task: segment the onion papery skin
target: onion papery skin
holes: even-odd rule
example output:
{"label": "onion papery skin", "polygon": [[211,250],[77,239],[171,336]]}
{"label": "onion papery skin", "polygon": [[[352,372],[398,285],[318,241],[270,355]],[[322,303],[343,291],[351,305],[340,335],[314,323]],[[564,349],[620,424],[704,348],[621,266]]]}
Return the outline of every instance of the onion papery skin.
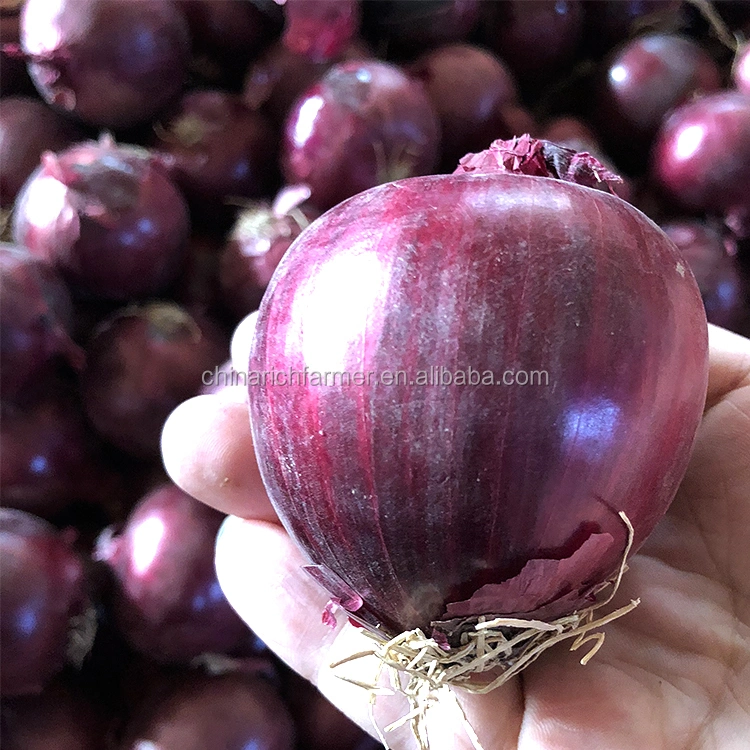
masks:
{"label": "onion papery skin", "polygon": [[162,292],[175,278],[184,260],[190,228],[188,209],[182,196],[145,149],[118,145],[105,135],[100,141],[79,143],[58,154],[46,153],[41,164],[29,178],[18,197],[13,218],[14,239],[35,254],[52,262],[75,291],[86,296],[121,301]]}
{"label": "onion papery skin", "polygon": [[[248,381],[251,424],[258,461],[268,493],[286,528],[308,556],[316,575],[360,622],[389,636],[447,618],[494,614],[550,616],[570,613],[586,603],[591,584],[608,579],[622,561],[627,534],[618,512],[625,512],[634,526],[637,548],[667,509],[683,476],[704,404],[707,374],[707,330],[699,290],[672,242],[640,212],[610,194],[551,179],[513,174],[465,174],[408,179],[367,191],[334,208],[304,231],[282,260],[261,305],[250,361],[250,371],[404,372],[412,379],[434,367],[492,372],[501,382],[506,370],[547,371],[550,386],[363,385],[317,387],[299,376],[290,384]],[[565,559],[565,564],[542,573],[546,596],[517,596],[507,589],[523,584],[547,561]],[[466,602],[486,584],[497,584],[515,578],[490,604]]]}
{"label": "onion papery skin", "polygon": [[105,128],[127,128],[150,120],[178,94],[185,80],[190,56],[190,37],[187,23],[175,3],[164,0],[67,0],[52,3],[47,0],[26,0],[21,19],[21,43],[29,61],[29,71],[36,87],[47,102],[77,116],[88,124]]}

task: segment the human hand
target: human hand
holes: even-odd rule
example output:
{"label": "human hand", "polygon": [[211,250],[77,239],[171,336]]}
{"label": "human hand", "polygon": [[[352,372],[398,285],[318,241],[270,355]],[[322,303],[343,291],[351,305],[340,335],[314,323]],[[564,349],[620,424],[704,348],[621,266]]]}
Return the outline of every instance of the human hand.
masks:
{"label": "human hand", "polygon": [[[641,598],[638,609],[606,626],[606,643],[586,667],[562,644],[545,653],[520,676],[487,695],[458,694],[461,706],[485,750],[747,750],[750,742],[750,340],[710,326],[711,365],[707,403],[689,469],[668,514],[632,560],[613,607]],[[265,493],[254,456],[243,386],[188,400],[171,415],[161,439],[165,465],[175,482],[191,495],[233,516],[226,520],[217,541],[216,560],[219,579],[230,602],[261,639],[294,669],[317,685],[332,702],[372,734],[367,691],[337,678],[337,673],[370,683],[376,670],[372,659],[361,659],[333,672],[329,664],[372,645],[343,615],[333,630],[322,624],[320,616],[330,596],[301,569],[304,559],[279,523]],[[432,750],[468,750],[472,747],[457,711],[447,706],[427,714]],[[408,706],[400,695],[377,698],[375,717],[381,727],[402,717]],[[235,336],[235,368],[245,370],[251,327],[245,324]],[[407,726],[387,735],[393,750],[410,750],[416,745]]]}

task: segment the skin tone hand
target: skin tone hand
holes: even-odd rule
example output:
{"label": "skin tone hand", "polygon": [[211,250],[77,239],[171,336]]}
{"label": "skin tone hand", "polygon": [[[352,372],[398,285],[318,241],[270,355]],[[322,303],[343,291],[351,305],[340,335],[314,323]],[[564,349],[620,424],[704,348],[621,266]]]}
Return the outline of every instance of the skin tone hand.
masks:
{"label": "skin tone hand", "polygon": [[[613,607],[641,597],[638,609],[606,627],[606,642],[585,668],[578,663],[583,654],[569,652],[563,643],[548,651],[519,677],[486,696],[459,694],[460,703],[485,750],[746,750],[750,745],[750,340],[710,326],[711,367],[707,405],[688,472],[669,512],[631,562]],[[198,499],[229,514],[217,541],[216,561],[219,579],[229,600],[246,622],[285,662],[315,684],[337,706],[368,731],[374,732],[368,716],[368,692],[339,679],[328,664],[369,647],[371,642],[341,617],[334,631],[320,623],[329,596],[300,569],[303,558],[277,521],[258,474],[248,423],[244,389],[240,386],[187,401],[172,414],[163,431],[162,446],[165,464],[175,482]],[[431,710],[428,722],[432,750],[469,750],[472,746],[454,704]],[[400,696],[384,696],[378,698],[374,714],[381,728],[402,717],[408,706]],[[369,658],[340,667],[337,672],[369,684],[376,666]],[[239,328],[232,346],[237,370],[245,370],[251,324]],[[393,750],[410,750],[416,746],[407,726],[387,734]]]}

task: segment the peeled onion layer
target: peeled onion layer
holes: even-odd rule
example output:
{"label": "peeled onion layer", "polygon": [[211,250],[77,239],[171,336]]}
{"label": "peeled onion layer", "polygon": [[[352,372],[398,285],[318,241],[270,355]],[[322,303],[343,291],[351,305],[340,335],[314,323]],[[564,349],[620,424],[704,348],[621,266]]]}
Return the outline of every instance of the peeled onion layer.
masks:
{"label": "peeled onion layer", "polygon": [[[629,535],[620,513],[633,522],[635,550],[667,510],[685,470],[704,403],[707,378],[707,329],[697,285],[673,243],[638,210],[609,194],[559,180],[493,171],[477,158],[475,173],[413,178],[373,188],[337,206],[305,230],[283,258],[261,306],[250,362],[251,372],[309,373],[295,378],[267,377],[249,388],[251,424],[262,477],[283,524],[309,558],[314,575],[355,620],[386,639],[418,628],[447,647],[456,645],[455,618],[475,624],[480,615],[552,620],[588,607],[602,583],[612,578],[625,555]],[[493,375],[495,385],[440,385],[439,370]],[[372,382],[331,385],[330,373],[377,373]],[[503,384],[508,372],[547,373],[535,385]],[[407,373],[388,385],[382,373]],[[328,385],[319,385],[314,373],[329,373]]]}

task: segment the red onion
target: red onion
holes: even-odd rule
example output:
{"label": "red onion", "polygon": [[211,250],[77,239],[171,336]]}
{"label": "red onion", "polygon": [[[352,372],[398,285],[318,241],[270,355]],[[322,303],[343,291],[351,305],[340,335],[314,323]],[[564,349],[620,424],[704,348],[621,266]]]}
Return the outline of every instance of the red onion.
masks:
{"label": "red onion", "polygon": [[724,214],[729,225],[741,236],[750,236],[750,110],[750,97],[734,91],[725,91],[703,97],[679,108],[664,122],[655,144],[652,156],[652,171],[656,182],[669,198],[688,209],[713,212]]}
{"label": "red onion", "polygon": [[375,188],[334,208],[304,231],[283,259],[260,307],[249,370],[280,374],[249,382],[249,404],[257,459],[270,497],[284,525],[310,559],[310,571],[354,618],[386,637],[417,627],[450,643],[456,620],[487,614],[553,619],[591,603],[592,587],[609,578],[622,561],[628,536],[619,511],[631,519],[636,549],[665,512],[684,473],[704,403],[707,375],[707,325],[697,286],[672,242],[644,215],[617,197],[582,186],[606,175],[594,161],[547,143],[523,138],[466,158],[454,175],[417,178]]}
{"label": "red onion", "polygon": [[184,96],[177,111],[168,123],[158,128],[157,148],[168,157],[166,162],[175,181],[183,190],[189,201],[194,215],[207,220],[225,219],[234,213],[228,201],[233,198],[256,198],[268,193],[274,180],[277,136],[264,116],[247,108],[238,96],[215,90],[192,91]]}
{"label": "red onion", "polygon": [[0,484],[2,488],[2,504],[51,519],[76,501],[99,505],[119,493],[119,479],[84,419],[80,403],[67,385],[58,381],[46,379],[35,383],[35,393],[19,405],[3,402],[0,423]]}
{"label": "red onion", "polygon": [[193,65],[203,77],[215,83],[226,82],[231,84],[241,77],[250,60],[261,51],[271,31],[271,24],[267,16],[251,2],[228,2],[224,0],[174,0],[176,6],[186,17],[191,33],[194,59]]}
{"label": "red onion", "polygon": [[[316,63],[301,55],[296,55],[280,42],[270,46],[266,52],[250,66],[245,77],[243,93],[243,102],[252,109],[264,111],[275,122],[282,125],[296,99],[300,96],[332,67],[332,62]],[[371,52],[361,40],[356,40],[340,55],[340,60],[349,60],[372,58]]]}
{"label": "red onion", "polygon": [[742,273],[736,258],[729,255],[721,234],[714,228],[703,222],[695,220],[684,220],[662,225],[662,229],[677,246],[693,272],[701,292],[709,322],[742,333],[748,332],[747,325],[750,320],[750,289]]}
{"label": "red onion", "polygon": [[77,369],[84,365],[84,353],[70,338],[73,314],[71,301],[67,289],[57,273],[46,261],[34,257],[26,249],[0,242],[0,319],[2,323],[0,330],[0,377],[4,399],[15,398],[24,386],[60,356]]}
{"label": "red onion", "polygon": [[398,67],[378,61],[344,62],[331,68],[322,80],[307,90],[294,107],[287,120],[282,155],[284,173],[289,183],[305,183],[311,190],[310,202],[322,211],[349,197],[370,187],[398,178],[428,173],[436,166],[439,147],[439,122],[430,102],[419,83],[408,78]]}
{"label": "red onion", "polygon": [[432,0],[428,2],[414,2],[410,0],[391,0],[387,2],[364,2],[363,7],[364,24],[368,37],[373,39],[378,50],[401,56],[413,57],[415,53],[434,46],[464,40],[471,34],[480,18],[484,4],[481,0]]}
{"label": "red onion", "polygon": [[226,600],[217,581],[213,560],[215,538],[224,517],[221,513],[200,503],[171,484],[165,484],[149,493],[134,508],[120,534],[115,536],[106,530],[98,542],[95,557],[107,563],[115,576],[116,588],[112,607],[117,627],[133,648],[159,662],[185,663],[206,652],[227,653],[239,648],[248,638],[248,629]]}
{"label": "red onion", "polygon": [[64,684],[55,683],[38,696],[24,696],[4,702],[0,722],[4,750],[103,750],[106,746],[106,734],[107,726],[99,706],[95,705],[80,691]]}
{"label": "red onion", "polygon": [[471,151],[481,150],[498,138],[509,138],[517,133],[509,131],[504,113],[507,106],[516,100],[516,87],[512,76],[504,64],[490,52],[469,44],[456,44],[439,48],[424,55],[409,67],[409,73],[422,82],[440,120],[442,140],[443,166],[452,171],[462,156]]}
{"label": "red onion", "polygon": [[61,0],[51,3],[46,0],[26,0],[21,21],[21,37],[23,48],[29,59],[29,70],[36,86],[47,102],[75,114],[89,124],[101,127],[122,128],[149,121],[179,93],[186,75],[190,49],[189,33],[185,19],[170,0],[140,0],[136,3],[126,0]]}
{"label": "red onion", "polygon": [[218,748],[225,750],[294,750],[294,729],[289,713],[274,689],[262,679],[233,674],[226,674],[218,677],[192,676],[154,705],[144,706],[140,715],[135,717],[121,746],[122,750],[142,750],[146,747],[157,747],[161,750],[204,750]]}
{"label": "red onion", "polygon": [[596,53],[605,53],[616,45],[644,28],[659,26],[663,28],[675,28],[680,16],[681,0],[583,0],[585,28],[585,45]]}
{"label": "red onion", "polygon": [[278,264],[288,248],[305,227],[318,216],[318,212],[306,205],[293,207],[288,211],[276,211],[271,204],[256,204],[241,211],[222,254],[219,277],[224,303],[238,320],[259,307],[264,292]]}
{"label": "red onion", "polygon": [[301,55],[314,62],[325,62],[337,60],[359,31],[360,15],[360,0],[283,0],[283,4],[286,23],[282,40],[284,45],[294,54]]}
{"label": "red onion", "polygon": [[488,21],[485,33],[488,45],[508,64],[519,80],[527,83],[536,84],[559,72],[560,68],[571,63],[581,40],[583,24],[583,13],[579,0],[506,0],[492,6],[488,14]]}
{"label": "red onion", "polygon": [[4,208],[11,206],[23,184],[38,165],[43,152],[62,150],[81,137],[81,131],[73,124],[39,101],[28,97],[9,97],[3,99],[0,111],[0,206]]}
{"label": "red onion", "polygon": [[87,350],[88,362],[82,376],[82,390],[85,411],[93,426],[101,436],[124,451],[139,457],[156,458],[159,454],[159,444],[163,423],[174,408],[199,392],[203,372],[222,362],[227,357],[227,346],[223,335],[212,322],[171,303],[152,302],[144,305],[125,308],[104,322],[97,331]]}
{"label": "red onion", "polygon": [[750,96],[750,42],[742,47],[738,53],[733,69],[733,79],[736,87],[745,95]]}
{"label": "red onion", "polygon": [[63,536],[45,521],[22,511],[1,508],[0,516],[0,591],[2,602],[0,621],[3,647],[0,653],[0,691],[3,697],[37,693],[64,666],[71,617],[81,614],[86,604],[86,595],[83,564]]}
{"label": "red onion", "polygon": [[609,142],[616,143],[626,150],[639,149],[646,151],[665,116],[671,109],[698,96],[721,88],[722,76],[719,67],[705,50],[687,37],[671,34],[653,33],[636,38],[615,52],[607,64],[606,75],[601,83],[594,111],[602,133]]}
{"label": "red onion", "polygon": [[183,198],[146,151],[134,147],[117,145],[104,136],[100,141],[78,144],[56,155],[47,152],[19,195],[13,219],[15,241],[57,265],[68,282],[82,293],[107,299],[124,300],[159,292],[173,281],[183,260],[189,231],[189,218]]}

